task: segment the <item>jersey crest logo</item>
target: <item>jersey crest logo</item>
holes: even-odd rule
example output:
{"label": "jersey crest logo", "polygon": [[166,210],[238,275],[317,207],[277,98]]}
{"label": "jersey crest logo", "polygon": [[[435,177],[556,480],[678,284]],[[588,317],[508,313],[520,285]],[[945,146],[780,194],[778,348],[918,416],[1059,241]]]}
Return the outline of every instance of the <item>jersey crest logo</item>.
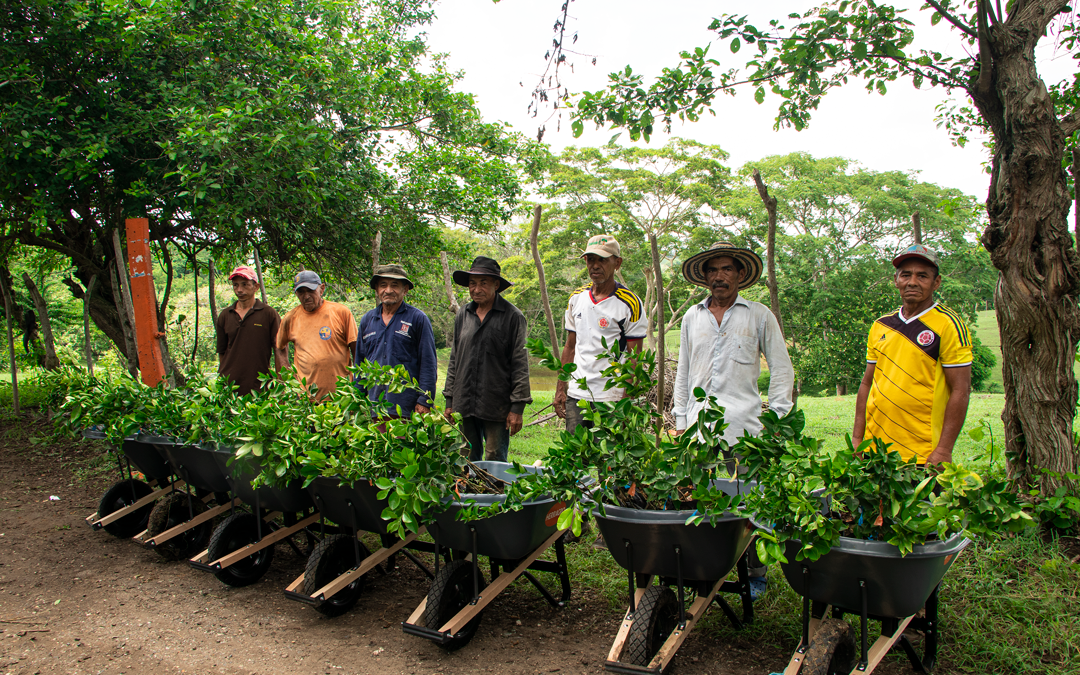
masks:
{"label": "jersey crest logo", "polygon": [[600,317],[598,321],[600,328],[605,329],[610,325],[609,320],[605,317]]}
{"label": "jersey crest logo", "polygon": [[331,339],[331,328],[328,326],[324,326],[319,329],[319,335],[321,339],[327,341]]}
{"label": "jersey crest logo", "polygon": [[930,330],[924,330],[918,334],[917,339],[918,344],[924,347],[931,345],[935,339],[935,334]]}
{"label": "jersey crest logo", "polygon": [[401,327],[395,332],[404,336],[409,336],[409,330],[412,324],[409,322],[401,321]]}

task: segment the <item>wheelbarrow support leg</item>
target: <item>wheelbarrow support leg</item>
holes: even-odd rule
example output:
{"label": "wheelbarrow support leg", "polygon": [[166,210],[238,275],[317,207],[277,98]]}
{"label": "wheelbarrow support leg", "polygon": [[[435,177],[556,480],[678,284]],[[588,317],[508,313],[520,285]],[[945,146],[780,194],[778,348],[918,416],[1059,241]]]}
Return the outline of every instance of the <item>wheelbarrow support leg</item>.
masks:
{"label": "wheelbarrow support leg", "polygon": [[[810,640],[809,630],[810,626],[810,601],[809,597],[810,577],[810,571],[807,565],[802,565],[803,588],[802,637],[798,652],[803,654],[808,649]],[[863,653],[864,660],[866,652],[865,644],[864,642]]]}
{"label": "wheelbarrow support leg", "polygon": [[629,595],[629,614],[632,618],[636,611],[635,596],[635,579],[633,559],[633,548],[630,540],[624,540],[627,556],[627,568]]}
{"label": "wheelbarrow support leg", "polygon": [[936,659],[938,643],[938,603],[939,584],[930,595],[925,606],[925,646],[922,664],[926,672],[930,672],[936,664]]}
{"label": "wheelbarrow support leg", "polygon": [[865,579],[859,579],[861,603],[860,628],[861,656],[858,666],[858,670],[865,671],[868,665],[868,596],[867,587]]}
{"label": "wheelbarrow support leg", "polygon": [[683,586],[683,579],[681,565],[681,546],[675,545],[678,598],[679,614],[678,628],[682,630],[686,628],[685,604],[685,590]]}

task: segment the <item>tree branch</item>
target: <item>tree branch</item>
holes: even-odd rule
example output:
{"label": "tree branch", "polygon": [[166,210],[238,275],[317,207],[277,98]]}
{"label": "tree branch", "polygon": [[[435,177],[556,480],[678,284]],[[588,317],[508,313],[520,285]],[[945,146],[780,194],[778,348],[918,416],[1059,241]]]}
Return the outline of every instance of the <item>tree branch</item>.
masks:
{"label": "tree branch", "polygon": [[977,0],[977,16],[980,74],[976,86],[976,90],[981,97],[989,94],[991,89],[992,63],[992,55],[990,51],[990,41],[987,23],[988,5],[988,0]]}
{"label": "tree branch", "polygon": [[978,37],[977,32],[962,22],[945,9],[940,3],[933,0],[925,0],[926,3],[932,7],[944,18],[961,31],[973,37]]}

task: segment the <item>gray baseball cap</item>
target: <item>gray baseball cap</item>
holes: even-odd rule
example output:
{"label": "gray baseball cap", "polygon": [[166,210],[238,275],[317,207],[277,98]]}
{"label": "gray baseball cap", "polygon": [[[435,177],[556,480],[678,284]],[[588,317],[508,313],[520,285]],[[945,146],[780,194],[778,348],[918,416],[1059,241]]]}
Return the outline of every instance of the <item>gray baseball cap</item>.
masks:
{"label": "gray baseball cap", "polygon": [[313,271],[305,270],[297,274],[294,278],[294,292],[300,288],[306,288],[310,290],[317,290],[322,283],[318,274]]}

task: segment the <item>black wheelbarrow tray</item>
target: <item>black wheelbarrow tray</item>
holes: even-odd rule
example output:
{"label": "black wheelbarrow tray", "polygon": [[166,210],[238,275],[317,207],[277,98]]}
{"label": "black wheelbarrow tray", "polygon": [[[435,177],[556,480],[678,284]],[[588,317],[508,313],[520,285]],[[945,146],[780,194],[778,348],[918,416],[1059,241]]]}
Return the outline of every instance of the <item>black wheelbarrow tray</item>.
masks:
{"label": "black wheelbarrow tray", "polygon": [[[633,509],[605,504],[603,514],[595,507],[592,512],[609,551],[617,563],[627,571],[629,606],[604,665],[607,671],[630,674],[661,673],[668,666],[679,648],[714,600],[737,629],[754,620],[745,553],[754,539],[757,527],[749,517],[728,514],[697,525],[687,525],[686,521],[697,512],[691,510],[667,511]],[[729,495],[739,494],[753,485],[736,480],[718,479],[712,484]],[[720,592],[737,594],[742,599],[743,613],[741,620],[721,596]],[[696,597],[687,608],[686,588],[696,593]],[[737,569],[738,582],[725,580],[733,569]],[[655,576],[660,583],[652,583]]]}
{"label": "black wheelbarrow tray", "polygon": [[262,486],[255,488],[252,484],[260,471],[255,457],[234,458],[235,449],[222,447],[223,452],[215,452],[213,456],[219,469],[225,476],[232,493],[252,510],[236,509],[214,529],[207,548],[190,559],[191,567],[212,573],[222,582],[236,587],[249,585],[259,580],[269,568],[273,558],[274,544],[285,539],[296,549],[290,538],[320,519],[310,495],[304,488],[302,479],[295,479],[283,486]]}
{"label": "black wheelbarrow tray", "polygon": [[[929,672],[935,664],[938,641],[938,589],[943,576],[971,541],[957,533],[948,539],[914,547],[911,553],[903,557],[898,548],[886,542],[841,537],[839,544],[815,561],[796,561],[795,556],[801,545],[799,541],[788,541],[785,554],[789,562],[781,564],[786,580],[803,598],[802,639],[783,675],[816,675],[835,672],[859,674],[872,672],[890,650],[899,643],[916,672]],[[921,658],[904,633],[909,627],[925,634],[924,652]],[[856,650],[854,630],[843,618],[846,613],[860,617],[860,645]],[[881,623],[880,636],[872,646],[868,645],[868,623],[871,619]],[[833,618],[824,618],[831,606]]]}
{"label": "black wheelbarrow tray", "polygon": [[[174,492],[156,505],[150,515],[147,529],[132,538],[136,542],[153,549],[167,559],[186,559],[207,547],[212,531],[212,519],[241,503],[239,499],[231,496],[227,475],[219,466],[216,455],[232,456],[230,451],[218,449],[211,445],[196,445],[163,439],[152,444],[167,458],[174,474],[182,481],[174,486]],[[183,493],[175,489],[177,485],[184,485]],[[217,505],[210,504],[216,498]]]}
{"label": "black wheelbarrow tray", "polygon": [[[428,594],[402,625],[404,633],[432,640],[447,650],[460,649],[471,640],[479,626],[484,608],[511,583],[523,576],[532,583],[552,606],[561,608],[570,597],[571,589],[562,536],[567,531],[556,529],[559,516],[565,509],[565,503],[543,498],[525,503],[521,509],[467,522],[458,519],[459,512],[475,503],[485,506],[501,502],[506,498],[502,495],[464,494],[436,516],[431,530],[434,541],[436,573]],[[473,464],[497,479],[508,483],[516,480],[519,476],[510,472],[514,465],[505,462],[481,461]],[[556,574],[561,584],[561,596],[557,599],[531,572],[544,572]],[[439,570],[439,554],[444,547],[453,551],[453,560]],[[489,557],[490,584],[486,581],[479,565],[479,556]],[[553,544],[556,554],[556,561],[537,560]],[[525,471],[536,472],[543,468],[524,466]]]}
{"label": "black wheelbarrow tray", "polygon": [[[423,527],[402,539],[387,533],[387,523],[381,516],[388,502],[377,497],[379,490],[371,480],[358,479],[351,485],[337,477],[315,477],[307,489],[323,522],[321,532],[324,536],[309,557],[304,573],[285,588],[285,596],[309,605],[324,615],[337,616],[349,610],[358,600],[363,590],[365,575],[374,570],[385,576],[394,568],[394,557],[399,551],[431,579],[435,574],[409,551],[435,551],[431,544],[417,541],[417,537],[427,531]],[[359,538],[366,532],[378,535],[382,546],[377,551],[370,551]],[[327,535],[325,519],[336,524],[338,533]]]}
{"label": "black wheelbarrow tray", "polygon": [[[117,457],[122,479],[113,485],[102,495],[97,511],[84,519],[93,530],[103,529],[118,538],[129,538],[145,530],[155,502],[184,484],[171,480],[173,471],[163,453],[158,450],[155,443],[171,443],[173,440],[146,434],[138,434],[124,439]],[[106,435],[102,431],[87,430],[82,432],[84,438],[103,441]],[[132,465],[145,476],[146,481],[135,478]]]}

